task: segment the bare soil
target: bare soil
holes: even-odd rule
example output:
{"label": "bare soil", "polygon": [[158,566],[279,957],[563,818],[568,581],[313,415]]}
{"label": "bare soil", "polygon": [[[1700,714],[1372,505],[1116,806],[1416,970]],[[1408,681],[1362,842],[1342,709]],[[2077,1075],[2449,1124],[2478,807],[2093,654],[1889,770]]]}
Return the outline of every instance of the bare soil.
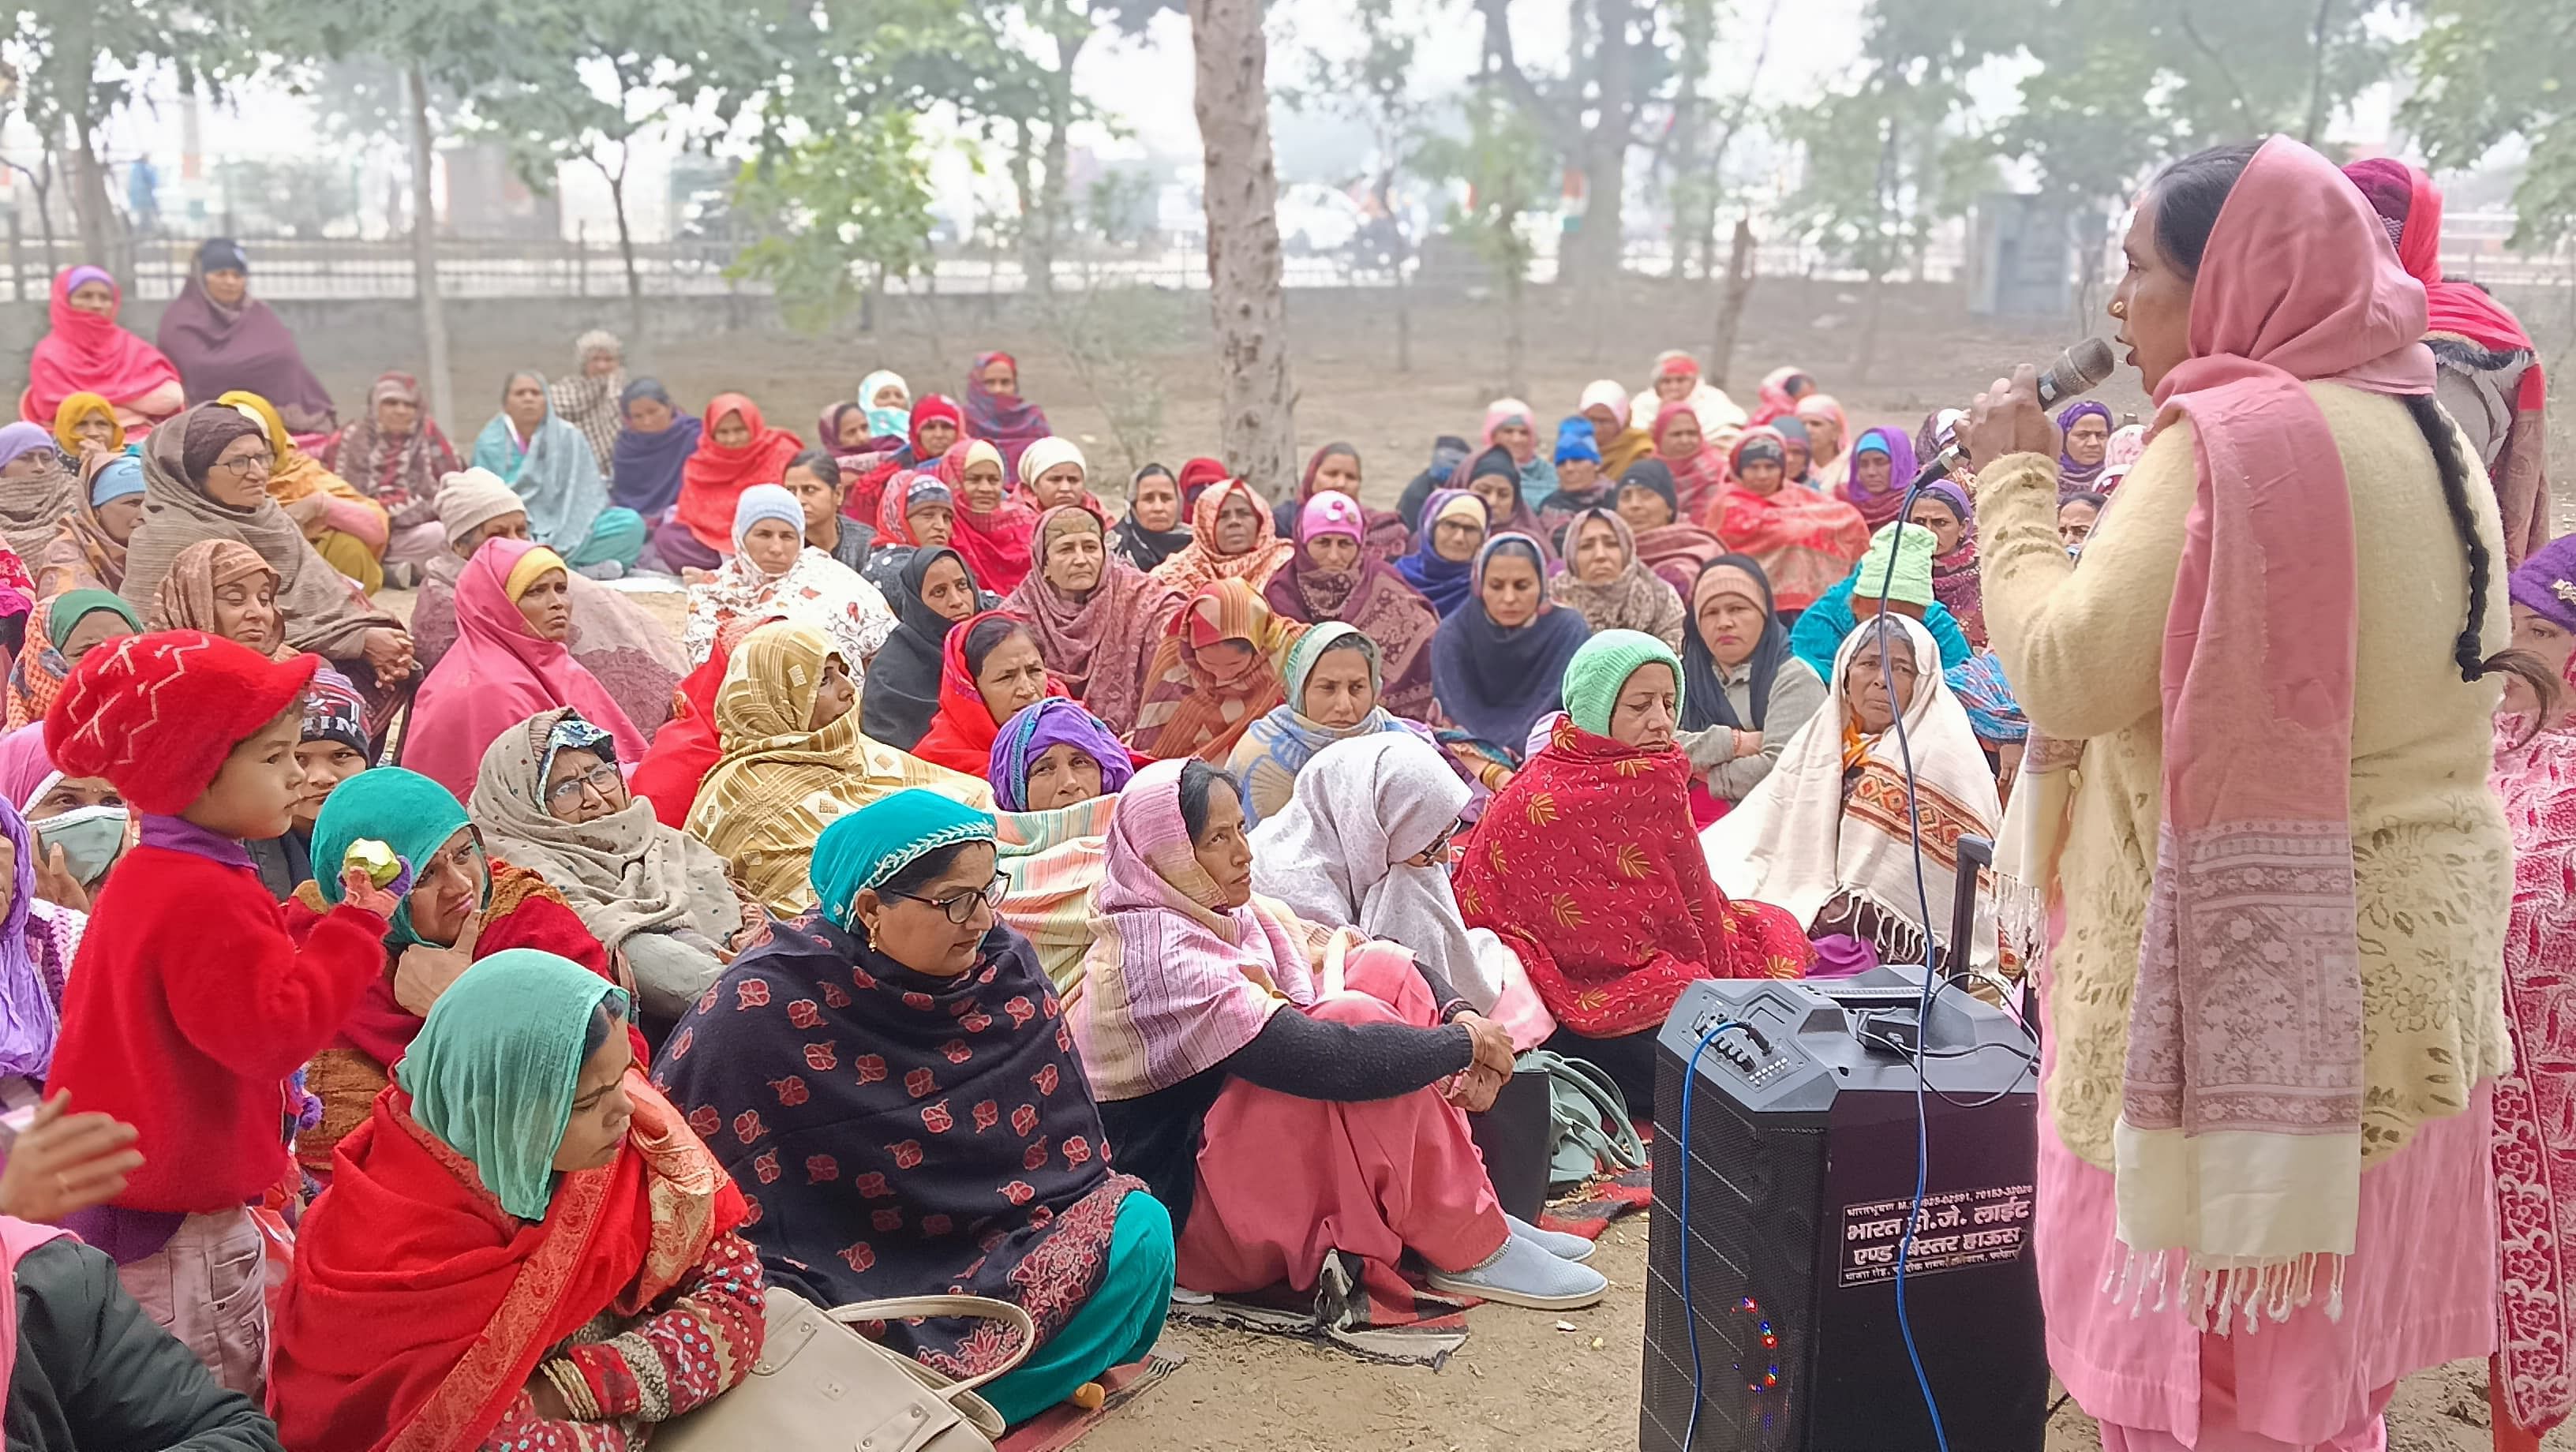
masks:
{"label": "bare soil", "polygon": [[[1635,1445],[1643,1329],[1646,1221],[1638,1217],[1609,1230],[1596,1261],[1614,1285],[1601,1307],[1563,1317],[1493,1306],[1471,1312],[1472,1337],[1442,1372],[1381,1366],[1305,1343],[1176,1323],[1164,1340],[1188,1365],[1101,1424],[1084,1444],[1095,1452],[1593,1452]],[[629,371],[659,375],[687,408],[724,389],[751,393],[774,423],[810,436],[817,415],[873,367],[894,367],[920,392],[957,392],[972,352],[1001,347],[1020,357],[1025,384],[1062,433],[1084,443],[1098,475],[1215,450],[1217,399],[1204,295],[1141,291],[1073,299],[1052,310],[1011,301],[889,305],[876,331],[803,341],[755,330],[637,346]],[[1328,440],[1354,443],[1367,461],[1367,494],[1384,503],[1425,463],[1435,434],[1473,435],[1489,399],[1515,391],[1549,420],[1571,413],[1580,388],[1599,376],[1642,388],[1654,354],[1667,346],[1706,348],[1712,310],[1706,287],[1633,281],[1598,308],[1543,290],[1529,308],[1523,378],[1507,377],[1503,319],[1493,299],[1467,292],[1415,297],[1410,370],[1396,368],[1395,298],[1387,292],[1294,293],[1290,306],[1302,455]],[[1741,401],[1768,367],[1792,361],[1815,373],[1861,425],[1918,423],[1930,408],[1958,405],[2015,361],[2044,361],[2084,331],[2108,332],[2108,322],[2002,325],[1967,317],[1955,289],[1890,287],[1866,374],[1855,355],[1869,299],[1861,287],[1767,279],[1757,291],[1728,384]],[[2389,1414],[2391,1452],[2481,1452],[2490,1446],[2481,1363],[2427,1370],[2402,1385]],[[463,339],[456,365],[460,395],[479,399],[511,367],[569,351],[569,340]],[[2534,297],[2526,307],[2548,356],[2565,351],[2575,307]],[[2051,1423],[2047,1452],[2093,1452],[2100,1444],[2092,1422],[2070,1404]],[[380,359],[324,369],[339,396],[359,397]],[[2100,394],[2118,413],[2146,409],[2133,378],[2123,377]],[[2553,450],[2563,461],[2576,449],[2576,408],[2561,407]],[[2576,1450],[2576,1434],[2559,1433],[2547,1445]],[[481,415],[451,425],[469,438]]]}

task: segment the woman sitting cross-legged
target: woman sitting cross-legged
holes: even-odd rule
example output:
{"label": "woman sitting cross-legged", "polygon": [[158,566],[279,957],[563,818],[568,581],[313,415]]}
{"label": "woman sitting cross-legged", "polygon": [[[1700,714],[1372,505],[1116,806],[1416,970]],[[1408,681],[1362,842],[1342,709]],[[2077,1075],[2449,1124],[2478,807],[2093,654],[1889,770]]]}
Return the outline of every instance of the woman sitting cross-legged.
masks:
{"label": "woman sitting cross-legged", "polygon": [[1634,1104],[1652,1103],[1654,1033],[1690,982],[1702,979],[1803,976],[1814,955],[1799,923],[1775,907],[1729,899],[1712,879],[1692,827],[1686,791],[1691,766],[1676,744],[1675,723],[1684,704],[1681,663],[1661,642],[1636,632],[1612,631],[1591,638],[1564,669],[1564,713],[1541,748],[1485,810],[1460,860],[1453,884],[1466,924],[1492,929],[1518,956],[1563,1031],[1550,1046],[1600,1064]]}
{"label": "woman sitting cross-legged", "polygon": [[706,1145],[643,1080],[632,1049],[627,996],[575,962],[523,949],[483,959],[439,999],[388,1086],[339,1150],[332,1186],[304,1216],[278,1322],[272,1387],[282,1441],[301,1452],[353,1452],[412,1447],[450,1452],[619,1452],[643,1446],[654,1426],[714,1400],[749,1376],[766,1340],[761,1264],[738,1232],[748,1207]]}
{"label": "woman sitting cross-legged", "polygon": [[1082,963],[1092,941],[1089,914],[1106,865],[1106,832],[1116,796],[1135,775],[1135,758],[1080,701],[1049,696],[1018,712],[998,733],[986,768],[997,806],[997,850],[1009,887],[994,907],[1001,918],[1030,941],[1060,997],[1070,1004],[1081,992]]}
{"label": "woman sitting cross-legged", "polygon": [[[1938,670],[1937,648],[1920,622],[1892,613],[1873,620],[1846,639],[1837,659],[1829,704],[1792,740],[1774,771],[1738,807],[1703,836],[1711,872],[1726,891],[1779,904],[1820,940],[1837,935],[1859,940],[1879,962],[1923,964],[1930,934],[1936,963],[1946,965],[1956,946],[1947,942],[1960,835],[1995,837],[2002,815],[1992,776],[1967,717]],[[1990,917],[1980,914],[1982,930],[1969,962],[1990,971],[1997,958]],[[1903,719],[1902,746],[1892,727]]]}
{"label": "woman sitting cross-legged", "polygon": [[1411,948],[1420,962],[1447,980],[1476,1011],[1505,1025],[1519,1050],[1537,1047],[1556,1030],[1516,956],[1489,929],[1465,927],[1450,881],[1451,842],[1471,796],[1442,751],[1410,733],[1392,732],[1334,742],[1319,750],[1299,775],[1292,799],[1251,834],[1256,888],[1312,924],[1349,928]]}
{"label": "woman sitting cross-legged", "polygon": [[485,752],[468,806],[493,855],[544,876],[607,950],[622,954],[635,982],[638,1014],[649,1026],[668,1026],[718,977],[737,950],[759,940],[768,931],[767,913],[732,887],[724,861],[701,842],[659,822],[650,803],[629,795],[614,736],[568,707],[542,712],[503,732]]}
{"label": "woman sitting cross-legged", "polygon": [[1431,1266],[1433,1287],[1536,1309],[1589,1306],[1607,1291],[1604,1277],[1569,1261],[1590,1256],[1591,1243],[1522,1225],[1501,1212],[1467,1128],[1466,1110],[1485,1108],[1513,1070],[1510,1033],[1479,1015],[1405,949],[1308,923],[1253,891],[1253,863],[1233,781],[1194,759],[1159,762],[1137,773],[1113,813],[1082,995],[1067,1012],[1120,1165],[1142,1176],[1178,1220],[1178,1282],[1191,1290],[1218,1294],[1315,1285],[1327,1255],[1348,1251],[1392,1288],[1392,1266],[1410,1249]]}
{"label": "woman sitting cross-legged", "polygon": [[300,932],[345,897],[338,874],[354,843],[382,842],[412,868],[413,878],[384,935],[384,969],[362,992],[338,1035],[309,1062],[307,1087],[322,1103],[322,1121],[297,1135],[296,1156],[310,1174],[327,1175],[336,1143],[366,1118],[370,1104],[416,1036],[426,1012],[469,963],[512,948],[531,948],[572,959],[605,982],[612,980],[611,957],[561,896],[533,872],[488,860],[479,836],[457,799],[438,783],[400,767],[363,770],[331,792],[315,821],[309,850],[317,876],[299,887],[285,910],[290,929]]}
{"label": "woman sitting cross-legged", "polygon": [[[1036,1350],[981,1392],[1011,1422],[1035,1415],[1110,1369],[1140,1358],[1158,1338],[1172,1283],[1172,1222],[1140,1180],[1117,1171],[1061,1009],[1027,942],[995,919],[996,862],[991,815],[932,792],[908,789],[831,821],[813,846],[811,891],[820,905],[738,959],[676,1030],[656,1076],[758,1206],[747,1229],[773,1282],[828,1306],[889,1297],[967,1293],[1013,1301],[1037,1322]],[[886,1322],[885,1343],[954,1378],[989,1372],[1016,1339],[983,1323],[942,1319]]]}
{"label": "woman sitting cross-legged", "polygon": [[723,753],[702,783],[686,829],[728,861],[736,883],[776,914],[796,913],[812,905],[809,863],[817,835],[830,819],[908,787],[929,787],[982,809],[992,798],[983,780],[940,768],[861,733],[854,682],[827,635],[814,627],[782,620],[754,629],[736,647],[712,710]]}

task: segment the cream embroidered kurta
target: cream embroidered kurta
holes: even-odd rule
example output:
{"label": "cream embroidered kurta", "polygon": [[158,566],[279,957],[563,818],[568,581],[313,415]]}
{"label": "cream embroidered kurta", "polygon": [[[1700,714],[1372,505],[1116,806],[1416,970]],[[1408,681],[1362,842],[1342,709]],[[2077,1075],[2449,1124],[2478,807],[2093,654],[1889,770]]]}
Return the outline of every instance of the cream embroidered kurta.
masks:
{"label": "cream embroidered kurta", "polygon": [[[2308,386],[2335,435],[2354,504],[2360,611],[2351,795],[2365,1015],[2364,1155],[2375,1164],[2404,1142],[2406,1124],[2463,1110],[2472,1087],[2510,1063],[2499,976],[2512,881],[2508,830],[2487,780],[2498,685],[2462,682],[2453,649],[2467,611],[2467,562],[2423,437],[2399,400],[2321,382]],[[2057,539],[2055,462],[2040,455],[2010,455],[1981,474],[1976,509],[1986,614],[1994,648],[2032,725],[2054,738],[2085,741],[2057,869],[2065,923],[2049,959],[2055,1067],[2044,1088],[2059,1135],[2083,1159],[2107,1170],[2161,803],[2160,648],[2197,478],[2190,427],[2179,423],[2159,435],[2125,480],[2076,569]],[[2494,563],[2481,653],[2502,649],[2508,634],[2501,524],[2483,469],[2469,467],[2476,527]]]}

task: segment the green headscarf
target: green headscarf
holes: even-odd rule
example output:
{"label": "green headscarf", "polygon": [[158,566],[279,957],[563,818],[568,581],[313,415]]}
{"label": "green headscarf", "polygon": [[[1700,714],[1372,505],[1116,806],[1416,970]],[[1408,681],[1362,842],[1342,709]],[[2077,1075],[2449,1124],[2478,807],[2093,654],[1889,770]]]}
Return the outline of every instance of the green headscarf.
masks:
{"label": "green headscarf", "polygon": [[621,1020],[631,1011],[627,993],[566,958],[532,949],[510,949],[480,959],[441,994],[393,1074],[411,1098],[414,1119],[471,1161],[506,1212],[523,1220],[543,1220],[555,1184],[552,1166],[568,1124],[583,1063],[583,1043],[595,1010],[605,1000],[612,1016]]}
{"label": "green headscarf", "polygon": [[1285,662],[1286,701],[1297,714],[1303,714],[1303,701],[1307,680],[1316,664],[1329,648],[1347,644],[1355,639],[1368,662],[1373,692],[1382,688],[1379,651],[1374,641],[1353,625],[1342,621],[1319,623],[1306,631],[1291,648]]}
{"label": "green headscarf", "polygon": [[1645,664],[1662,663],[1671,668],[1675,687],[1675,720],[1679,720],[1683,671],[1677,655],[1657,637],[1634,630],[1616,629],[1599,632],[1576,651],[1564,670],[1561,701],[1576,727],[1596,735],[1610,735],[1610,718],[1619,695],[1633,673]]}
{"label": "green headscarf", "polygon": [[140,632],[146,627],[131,606],[115,593],[98,589],[78,589],[64,592],[54,598],[49,612],[47,634],[51,644],[58,650],[63,649],[80,620],[91,614],[104,611],[119,616],[132,631]]}
{"label": "green headscarf", "polygon": [[[470,826],[467,811],[445,787],[418,773],[397,767],[379,767],[360,772],[333,790],[318,814],[309,845],[315,881],[326,903],[336,905],[342,900],[341,865],[352,842],[366,838],[384,842],[419,871],[460,828]],[[407,896],[394,914],[384,942],[395,951],[424,942],[414,931]],[[487,872],[482,895],[488,901],[489,880]]]}
{"label": "green headscarf", "polygon": [[832,820],[819,834],[809,861],[810,882],[828,919],[845,930],[851,925],[853,900],[860,891],[878,887],[924,854],[955,843],[996,840],[996,823],[992,814],[965,805],[937,792],[916,788],[899,791]]}

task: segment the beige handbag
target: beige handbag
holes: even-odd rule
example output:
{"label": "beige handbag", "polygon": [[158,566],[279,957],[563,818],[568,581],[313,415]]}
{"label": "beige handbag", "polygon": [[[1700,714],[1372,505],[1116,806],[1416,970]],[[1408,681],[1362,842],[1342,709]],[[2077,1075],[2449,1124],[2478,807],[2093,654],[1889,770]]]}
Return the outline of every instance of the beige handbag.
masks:
{"label": "beige handbag", "polygon": [[[826,1310],[774,1285],[766,1295],[766,1342],[745,1380],[706,1405],[661,1426],[651,1440],[655,1452],[743,1452],[746,1448],[804,1452],[991,1452],[1006,1425],[974,1389],[1017,1367],[1035,1346],[1035,1324],[1020,1306],[987,1297],[940,1295],[870,1301]],[[1018,1346],[1000,1366],[959,1382],[848,1329],[854,1323],[940,1317],[970,1317],[1003,1321],[1018,1331]]]}

